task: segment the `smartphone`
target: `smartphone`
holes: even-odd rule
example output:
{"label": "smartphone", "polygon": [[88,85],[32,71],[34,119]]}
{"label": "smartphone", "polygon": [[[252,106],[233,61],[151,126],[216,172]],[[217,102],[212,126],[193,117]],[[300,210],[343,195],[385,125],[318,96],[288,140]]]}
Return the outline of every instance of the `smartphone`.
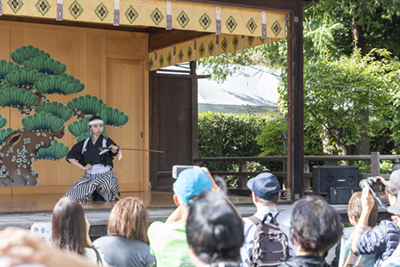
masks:
{"label": "smartphone", "polygon": [[172,178],[177,179],[178,176],[180,172],[181,172],[186,169],[191,168],[199,168],[198,166],[188,165],[174,165],[172,169]]}

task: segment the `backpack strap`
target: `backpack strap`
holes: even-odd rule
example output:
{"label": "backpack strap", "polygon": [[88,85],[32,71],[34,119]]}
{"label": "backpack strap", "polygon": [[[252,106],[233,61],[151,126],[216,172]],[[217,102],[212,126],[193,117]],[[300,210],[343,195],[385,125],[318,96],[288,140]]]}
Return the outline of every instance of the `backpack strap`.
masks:
{"label": "backpack strap", "polygon": [[262,220],[261,220],[255,216],[247,217],[247,218],[253,222],[256,226],[262,223],[263,225],[268,218],[269,217],[271,217],[271,219],[270,223],[278,226],[280,224],[278,224],[276,219],[279,214],[279,212],[274,216],[273,217],[271,212],[266,214],[265,214]]}
{"label": "backpack strap", "polygon": [[260,224],[262,224],[262,221],[258,218],[255,216],[246,217],[248,218],[248,219],[252,221],[252,223],[256,225],[257,226]]}
{"label": "backpack strap", "polygon": [[277,222],[277,218],[280,213],[279,212],[271,219],[270,223],[275,225],[278,226],[279,226],[279,223]]}

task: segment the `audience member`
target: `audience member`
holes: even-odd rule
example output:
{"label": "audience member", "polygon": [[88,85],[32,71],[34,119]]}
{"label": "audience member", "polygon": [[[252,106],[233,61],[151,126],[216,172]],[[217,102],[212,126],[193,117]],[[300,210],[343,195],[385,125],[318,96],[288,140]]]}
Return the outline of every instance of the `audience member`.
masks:
{"label": "audience member", "polygon": [[[372,255],[355,255],[351,250],[353,235],[356,226],[360,218],[362,211],[362,198],[361,200],[362,192],[354,193],[349,201],[348,214],[349,221],[353,227],[349,227],[345,228],[342,236],[341,241],[338,245],[340,253],[339,262],[339,266],[358,266],[373,267],[375,262],[375,255],[371,254]],[[377,223],[378,209],[376,201],[369,217],[367,226],[371,228],[375,227]]]}
{"label": "audience member", "polygon": [[[399,266],[400,258],[400,244],[399,244],[396,249],[393,253],[387,260],[383,262],[382,266],[385,267],[392,267]],[[392,217],[393,222],[397,225],[398,229],[400,229],[400,203],[399,199],[393,206],[390,206],[387,211],[394,214]]]}
{"label": "audience member", "polygon": [[103,266],[107,266],[103,256],[93,247],[89,235],[90,224],[87,220],[82,207],[76,200],[70,197],[62,197],[54,208],[52,218],[52,243],[58,248],[80,254],[86,257],[91,262]]}
{"label": "audience member", "polygon": [[195,204],[191,206],[187,221],[186,233],[191,255],[192,261],[196,267],[209,266],[227,266],[238,267],[240,264],[240,248],[244,242],[243,227],[243,223],[240,217],[230,203],[221,195],[208,190],[202,192],[199,196]]}
{"label": "audience member", "polygon": [[87,261],[87,259],[80,255],[75,253],[69,253],[60,249],[48,246],[46,242],[38,235],[24,229],[12,228],[7,228],[7,229],[0,231],[0,267],[8,267],[21,265],[23,264],[27,267],[31,265],[36,267],[40,266],[47,267],[95,267],[97,266]]}
{"label": "audience member", "polygon": [[122,199],[116,203],[111,212],[108,224],[108,235],[100,238],[94,241],[94,246],[105,255],[105,259],[108,264],[117,267],[147,267],[155,264],[155,257],[151,255],[148,243],[147,232],[148,224],[149,222],[147,208],[142,202],[142,201],[136,198],[129,197]]}
{"label": "audience member", "polygon": [[325,251],[326,251],[339,241],[343,231],[343,228],[340,222],[340,218],[337,212],[319,196],[310,196],[299,200],[294,204],[291,219],[291,239],[297,251],[296,256],[281,264],[280,267],[325,267],[329,266],[322,257]]}
{"label": "audience member", "polygon": [[[261,173],[247,182],[247,186],[252,192],[252,199],[258,211],[253,215],[260,220],[263,221],[264,218],[270,214],[274,217],[278,214],[276,204],[280,197],[280,184],[274,175],[270,173]],[[250,259],[253,249],[253,245],[256,229],[256,225],[248,218],[244,218],[245,225],[244,226],[244,231],[245,241],[240,251],[242,263],[241,262],[241,267],[249,267]],[[280,225],[279,228],[285,233],[289,240],[290,232],[290,228]],[[291,255],[295,256],[295,249],[291,241],[289,241],[289,250]],[[268,217],[264,223],[270,223],[272,218]]]}
{"label": "audience member", "polygon": [[[368,222],[373,206],[374,208],[375,200],[371,193],[369,185],[366,185],[363,190],[362,195],[362,212],[353,235],[352,251],[356,254],[376,254],[375,263],[375,267],[380,267],[384,261],[390,257],[398,245],[399,243],[400,234],[396,224],[392,221],[386,220],[382,220],[379,225],[372,229],[368,226]],[[400,185],[400,170],[392,173],[386,188],[385,197],[389,200],[390,205],[394,205],[397,201],[398,192]],[[395,188],[394,186],[398,186],[399,188]]]}
{"label": "audience member", "polygon": [[158,221],[151,224],[148,230],[148,235],[150,243],[150,247],[152,254],[156,257],[157,265],[159,267],[193,266],[190,259],[189,252],[189,247],[186,236],[186,225],[187,217],[189,212],[190,206],[194,204],[196,199],[201,192],[205,190],[209,190],[213,187],[216,187],[215,182],[210,178],[206,172],[199,168],[189,168],[180,172],[177,179],[173,185],[174,196],[173,197],[174,202],[178,207],[169,217],[165,223]]}

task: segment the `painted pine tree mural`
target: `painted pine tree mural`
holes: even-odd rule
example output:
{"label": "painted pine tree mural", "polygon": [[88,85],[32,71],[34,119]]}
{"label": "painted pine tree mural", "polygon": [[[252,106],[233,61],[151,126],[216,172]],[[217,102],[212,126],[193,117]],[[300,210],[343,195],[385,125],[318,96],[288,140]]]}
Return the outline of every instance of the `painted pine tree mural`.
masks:
{"label": "painted pine tree mural", "polygon": [[[95,96],[87,95],[74,98],[65,105],[56,101],[51,101],[51,95],[57,94],[65,96],[80,93],[85,89],[85,85],[78,79],[66,73],[67,69],[66,65],[54,59],[44,51],[32,46],[22,46],[11,53],[12,62],[2,59],[0,63],[0,107],[10,107],[25,116],[21,121],[21,129],[6,128],[7,119],[0,114],[0,186],[35,185],[39,180],[39,174],[33,170],[32,162],[36,160],[58,160],[64,158],[70,149],[60,141],[64,136],[67,130],[75,137],[77,142],[89,138],[89,118],[95,115],[101,116],[105,124],[103,135],[106,135],[106,126],[120,127],[126,124],[129,118],[122,111],[108,107],[105,102]],[[76,117],[75,122],[65,125],[72,117]]]}

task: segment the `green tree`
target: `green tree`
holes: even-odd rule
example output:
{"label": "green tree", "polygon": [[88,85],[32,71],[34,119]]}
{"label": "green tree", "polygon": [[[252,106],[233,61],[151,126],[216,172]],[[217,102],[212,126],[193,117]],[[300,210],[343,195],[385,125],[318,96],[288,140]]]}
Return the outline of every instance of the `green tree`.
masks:
{"label": "green tree", "polygon": [[318,126],[322,125],[326,135],[332,145],[336,149],[344,148],[347,154],[355,154],[357,143],[373,136],[382,129],[382,125],[386,123],[385,118],[397,110],[393,103],[393,97],[399,89],[399,82],[396,78],[400,69],[400,64],[385,58],[377,59],[369,55],[362,57],[358,49],[350,57],[344,56],[337,61],[321,60],[314,62],[310,62],[304,66],[304,106],[305,126],[311,125]]}
{"label": "green tree", "polygon": [[400,0],[308,0],[304,9],[305,19],[331,23],[338,23],[342,24],[343,28],[336,36],[338,46],[349,56],[353,50],[352,45],[357,44],[357,47],[361,48],[361,54],[366,55],[372,48],[385,48],[391,52],[396,56],[400,56],[400,36],[396,33],[400,20]]}

